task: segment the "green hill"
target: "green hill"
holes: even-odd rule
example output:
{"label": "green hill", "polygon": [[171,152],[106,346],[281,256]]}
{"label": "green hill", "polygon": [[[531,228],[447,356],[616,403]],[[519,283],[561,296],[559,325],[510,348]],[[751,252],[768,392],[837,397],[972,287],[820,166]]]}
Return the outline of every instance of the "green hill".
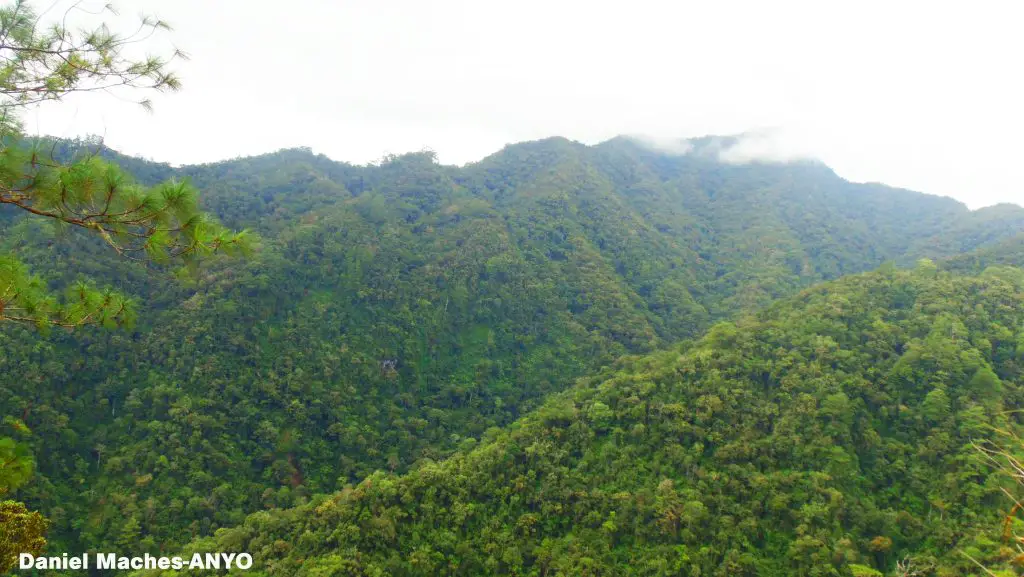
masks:
{"label": "green hill", "polygon": [[330,496],[321,496],[298,508],[254,513],[241,525],[190,545],[187,551],[249,551],[256,557],[254,575],[659,575],[746,576],[888,575],[897,561],[909,561],[925,575],[981,575],[963,553],[994,567],[1002,559],[1000,522],[1013,503],[1000,489],[1015,489],[1013,481],[992,470],[975,444],[1007,440],[993,428],[1020,435],[1024,379],[1024,270],[991,269],[979,277],[955,277],[926,262],[911,272],[877,271],[817,286],[751,317],[715,326],[705,338],[665,352],[627,358],[547,400],[540,408],[501,431],[489,434],[477,448],[440,462],[422,461],[404,476],[379,472]]}
{"label": "green hill", "polygon": [[942,264],[944,269],[960,272],[978,272],[990,266],[1007,266],[1024,267],[1024,233],[993,244],[947,259]]}
{"label": "green hill", "polygon": [[57,288],[84,274],[139,297],[142,324],[133,331],[79,331],[42,337],[25,328],[0,329],[0,408],[28,424],[38,473],[16,496],[52,519],[51,543],[69,549],[170,549],[244,520],[251,511],[296,506],[382,470],[402,473],[415,464],[467,450],[538,406],[549,395],[629,354],[645,354],[703,334],[714,322],[760,308],[817,282],[878,267],[888,259],[901,263],[994,246],[1022,229],[1024,209],[1009,205],[973,212],[952,199],[845,181],[818,163],[736,165],[720,162],[697,141],[695,154],[671,157],[622,138],[591,147],[558,138],[513,145],[465,168],[439,165],[429,152],[390,157],[372,166],[352,166],[300,149],[200,166],[176,168],[101,151],[148,183],[173,176],[191,178],[204,192],[204,204],[229,226],[254,228],[263,238],[262,250],[248,262],[213,260],[195,278],[119,260],[94,239],[56,237],[43,223],[0,211],[0,250],[12,250]]}

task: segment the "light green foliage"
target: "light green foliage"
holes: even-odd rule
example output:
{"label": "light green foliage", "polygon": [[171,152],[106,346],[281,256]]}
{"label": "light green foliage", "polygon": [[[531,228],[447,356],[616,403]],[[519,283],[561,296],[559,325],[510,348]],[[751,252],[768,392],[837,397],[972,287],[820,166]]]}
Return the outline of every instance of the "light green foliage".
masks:
{"label": "light green foliage", "polygon": [[[5,572],[14,566],[17,555],[23,552],[39,553],[46,543],[45,533],[49,523],[37,512],[29,512],[22,503],[7,500],[8,495],[29,481],[33,471],[34,462],[26,444],[19,442],[14,438],[0,436],[0,572]],[[20,436],[30,432],[24,423],[7,416],[4,420],[5,428],[10,427],[14,433]]]}
{"label": "light green foliage", "polygon": [[46,544],[45,535],[49,522],[37,512],[28,511],[23,504],[8,500],[0,500],[0,572],[5,572],[16,566],[17,558],[20,553],[40,554]]}
{"label": "light green foliage", "polygon": [[28,273],[25,266],[10,255],[0,255],[0,321],[21,321],[31,323],[44,331],[52,326],[72,327],[87,324],[97,324],[110,328],[121,325],[129,326],[135,321],[135,307],[131,301],[119,293],[109,290],[98,290],[82,280],[67,288],[65,299],[58,299],[50,293],[44,281],[39,277]]}
{"label": "light green foliage", "polygon": [[884,577],[883,573],[877,570],[867,566],[855,564],[848,565],[852,577]]}
{"label": "light green foliage", "polygon": [[19,443],[14,439],[9,437],[0,437],[0,498],[26,483],[31,476],[34,463],[30,454],[25,444]]}
{"label": "light green foliage", "polygon": [[918,260],[915,270],[918,274],[928,277],[934,276],[938,269],[937,265],[929,258],[923,258]]}
{"label": "light green foliage", "polygon": [[988,367],[981,367],[975,373],[968,386],[969,391],[980,399],[989,400],[997,400],[1001,397],[1002,389],[1002,385],[998,376]]}
{"label": "light green foliage", "polygon": [[934,389],[927,394],[922,404],[921,410],[922,414],[929,423],[934,424],[942,423],[950,412],[950,400],[944,388],[940,387]]}

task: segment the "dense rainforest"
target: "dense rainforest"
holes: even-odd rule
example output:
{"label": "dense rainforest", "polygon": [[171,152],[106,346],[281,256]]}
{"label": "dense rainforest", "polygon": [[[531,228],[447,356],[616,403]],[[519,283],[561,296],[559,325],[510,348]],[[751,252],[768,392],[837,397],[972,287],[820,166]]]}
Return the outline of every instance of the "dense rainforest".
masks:
{"label": "dense rainforest", "polygon": [[1024,269],[992,266],[979,276],[956,276],[926,260],[909,272],[889,267],[807,289],[753,316],[715,325],[706,336],[648,356],[628,356],[552,396],[536,410],[505,429],[487,434],[478,447],[443,461],[422,460],[403,476],[380,471],[330,496],[318,496],[302,507],[255,512],[239,526],[195,542],[186,551],[251,551],[257,558],[253,574],[291,576],[364,575],[594,575],[781,576],[982,575],[975,562],[997,569],[1011,555],[999,529],[1011,504],[1002,489],[1017,493],[1016,481],[993,467],[978,446],[1001,446],[1022,432],[1020,412],[1024,388]]}
{"label": "dense rainforest", "polygon": [[[257,550],[271,574],[413,573],[670,574],[684,565],[691,574],[796,574],[892,566],[898,553],[924,551],[945,568],[965,566],[938,551],[971,535],[983,557],[994,554],[980,532],[992,528],[1001,506],[998,483],[965,449],[1001,408],[1016,408],[1021,310],[1015,269],[992,269],[979,279],[947,272],[878,272],[800,294],[814,283],[929,257],[953,272],[978,275],[991,265],[1019,265],[1024,209],[1008,204],[974,211],[954,200],[879,185],[849,183],[818,162],[730,164],[716,155],[731,138],[696,139],[688,155],[667,154],[624,136],[592,147],[559,138],[516,144],[464,168],[440,165],[430,151],[389,157],[369,166],[353,166],[299,149],[199,166],[173,167],[98,149],[144,184],[185,177],[202,191],[202,205],[229,227],[256,230],[262,245],[246,260],[212,258],[193,271],[105,257],[103,242],[0,208],[0,253],[12,251],[57,290],[86,277],[135,297],[140,314],[135,328],[39,332],[27,326],[0,326],[0,416],[10,417],[0,433],[26,443],[35,458],[35,476],[14,495],[49,518],[51,550],[172,551],[229,526],[218,538]],[[934,388],[948,397],[942,417],[931,419],[919,405]],[[68,158],[97,148],[95,143],[57,142],[53,150]],[[769,309],[736,330],[717,322]],[[952,346],[931,337],[935,322],[950,330]],[[820,304],[836,292],[849,304]]]}

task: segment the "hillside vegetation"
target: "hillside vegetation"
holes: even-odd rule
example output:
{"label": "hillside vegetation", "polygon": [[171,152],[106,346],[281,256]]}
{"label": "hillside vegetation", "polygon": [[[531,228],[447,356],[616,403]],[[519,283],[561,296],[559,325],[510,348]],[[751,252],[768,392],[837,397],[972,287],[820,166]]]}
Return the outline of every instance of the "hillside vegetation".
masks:
{"label": "hillside vegetation", "polygon": [[[876,268],[888,260],[907,265],[924,256],[939,258],[996,245],[1024,228],[1024,209],[1008,205],[972,212],[952,199],[844,181],[820,163],[732,165],[701,151],[718,141],[698,141],[692,155],[669,156],[622,138],[591,147],[558,138],[512,145],[480,162],[460,168],[440,165],[428,152],[386,158],[374,166],[349,166],[300,149],[200,166],[176,168],[102,151],[145,183],[185,176],[201,189],[203,205],[229,227],[255,229],[263,246],[249,261],[208,260],[196,275],[106,258],[99,240],[57,236],[43,223],[0,210],[0,251],[15,250],[57,290],[84,275],[137,297],[140,322],[134,330],[57,332],[45,337],[24,326],[0,328],[0,408],[27,429],[5,425],[3,433],[28,443],[36,461],[35,477],[15,495],[53,521],[49,536],[54,550],[119,548],[126,553],[172,549],[221,527],[240,524],[254,511],[296,506],[382,471],[397,473],[456,454],[457,459],[583,376],[599,371],[624,354],[646,354],[701,335],[716,322],[758,309],[823,280]],[[73,156],[73,142],[57,152]]]}
{"label": "hillside vegetation", "polygon": [[319,497],[298,508],[254,513],[239,526],[193,544],[186,551],[250,551],[256,556],[256,575],[305,576],[348,575],[530,575],[853,576],[890,575],[898,560],[928,576],[982,575],[970,558],[996,568],[1008,555],[998,527],[1012,503],[1001,490],[1017,491],[1013,481],[991,468],[977,445],[1005,443],[1007,433],[1021,434],[1020,410],[1024,397],[1024,270],[992,267],[979,277],[952,276],[926,261],[911,272],[883,270],[820,285],[736,323],[719,323],[702,339],[662,353],[628,357],[549,400],[505,430],[488,435],[479,447],[440,462],[422,461],[404,476],[379,472],[332,495]]}

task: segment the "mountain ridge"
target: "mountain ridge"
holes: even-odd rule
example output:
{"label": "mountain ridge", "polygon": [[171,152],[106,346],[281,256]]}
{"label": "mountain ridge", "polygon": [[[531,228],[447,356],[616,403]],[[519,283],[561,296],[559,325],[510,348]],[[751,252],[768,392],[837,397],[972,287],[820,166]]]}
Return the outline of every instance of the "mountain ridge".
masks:
{"label": "mountain ridge", "polygon": [[[240,161],[260,159],[279,155],[292,156],[297,159],[306,156],[340,165],[357,168],[374,166],[379,160],[360,164],[330,157],[323,153],[314,152],[309,146],[294,146],[261,153],[204,162],[174,164],[121,153],[117,149],[100,144],[99,151],[112,160],[123,162],[133,160],[164,167],[172,171],[185,171],[228,164]],[[442,166],[461,169],[484,162],[508,149],[528,145],[558,142],[589,149],[595,149],[628,143],[648,152],[668,157],[686,156],[686,153],[675,153],[659,150],[657,146],[644,144],[642,135],[621,134],[600,142],[588,144],[562,136],[552,136],[506,144],[500,149],[486,155],[481,159],[460,164],[442,164]],[[841,177],[824,162],[816,159],[797,159],[786,161],[765,161],[764,164],[806,164],[823,168],[849,183],[871,187],[882,187],[895,191],[918,194],[953,200],[973,212],[990,208],[1009,207],[1022,208],[1019,203],[1001,202],[971,210],[967,204],[954,197],[890,185],[879,181],[852,181]],[[679,142],[735,142],[749,133],[740,133],[732,135],[707,135],[672,139]],[[410,155],[432,150],[428,148],[422,150],[386,155],[382,158]],[[41,137],[48,140],[54,137]]]}

